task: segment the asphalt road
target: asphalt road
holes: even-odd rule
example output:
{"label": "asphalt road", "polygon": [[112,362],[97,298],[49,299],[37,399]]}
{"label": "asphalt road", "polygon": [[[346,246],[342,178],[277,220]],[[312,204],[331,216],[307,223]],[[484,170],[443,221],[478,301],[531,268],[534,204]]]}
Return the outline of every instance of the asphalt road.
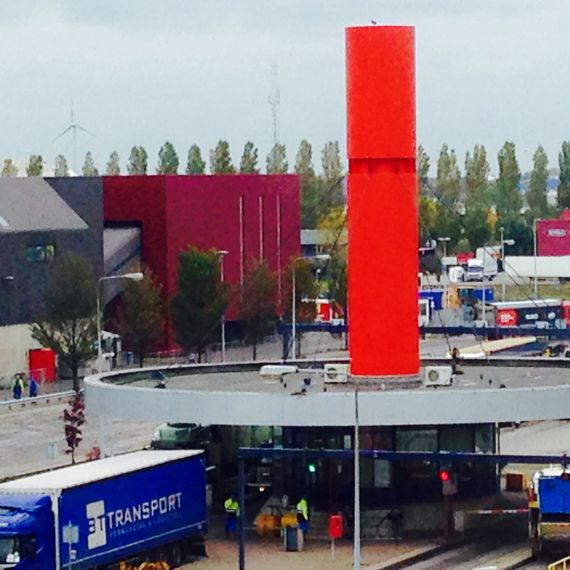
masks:
{"label": "asphalt road", "polygon": [[[0,470],[0,480],[22,474],[69,464],[72,460],[65,452],[66,447],[62,415],[66,404],[41,404],[33,405],[9,411],[0,407],[0,431],[3,435],[0,439],[0,455],[2,459]],[[139,449],[150,443],[155,424],[146,422],[113,421],[114,449],[116,453]],[[83,439],[77,451],[77,457],[83,459],[85,455],[98,441],[98,419],[87,412],[86,416],[87,422],[83,427]],[[50,447],[56,453],[52,460],[49,455]]]}
{"label": "asphalt road", "polygon": [[493,541],[472,543],[460,548],[451,550],[433,558],[404,567],[413,570],[432,570],[436,569],[463,570],[497,570],[501,568],[505,568],[504,561],[522,561],[531,554],[528,545],[523,541],[514,542],[506,545],[499,538]]}

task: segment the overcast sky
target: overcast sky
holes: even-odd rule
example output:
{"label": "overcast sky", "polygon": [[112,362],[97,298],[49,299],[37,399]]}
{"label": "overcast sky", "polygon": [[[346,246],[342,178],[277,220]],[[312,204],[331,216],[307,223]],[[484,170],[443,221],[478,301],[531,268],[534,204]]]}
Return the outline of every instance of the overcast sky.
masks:
{"label": "overcast sky", "polygon": [[73,157],[72,137],[53,140],[69,123],[70,101],[74,102],[76,121],[96,135],[79,135],[78,153],[81,164],[86,150],[93,150],[98,167],[103,168],[111,150],[119,150],[123,171],[131,145],[142,144],[148,149],[150,169],[155,170],[158,149],[166,139],[174,143],[184,167],[189,144],[199,143],[205,157],[220,138],[228,138],[236,164],[247,139],[259,146],[262,163],[273,141],[271,112],[268,99],[272,86],[272,65],[278,64],[280,94],[279,139],[286,144],[291,166],[301,138],[312,142],[317,163],[322,145],[329,140],[339,140],[344,153],[346,136],[345,105],[344,27],[368,24],[372,18],[380,24],[403,24],[416,26],[417,50],[418,141],[428,150],[433,164],[444,141],[457,151],[462,165],[466,149],[483,143],[491,155],[491,170],[496,171],[496,153],[506,139],[515,141],[523,170],[530,167],[533,152],[540,143],[546,148],[552,166],[556,166],[561,142],[570,138],[570,32],[570,0],[343,0],[6,0],[0,3],[0,102],[2,113],[0,157],[24,158],[27,152],[41,153],[50,164],[58,152]]}

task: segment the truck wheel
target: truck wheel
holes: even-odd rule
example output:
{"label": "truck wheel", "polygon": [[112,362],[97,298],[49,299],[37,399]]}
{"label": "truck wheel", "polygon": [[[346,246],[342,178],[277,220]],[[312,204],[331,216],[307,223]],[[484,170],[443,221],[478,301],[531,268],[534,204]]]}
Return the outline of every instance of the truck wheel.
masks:
{"label": "truck wheel", "polygon": [[186,558],[184,548],[180,542],[176,542],[171,545],[169,555],[169,561],[173,568],[176,568],[180,566],[184,563]]}

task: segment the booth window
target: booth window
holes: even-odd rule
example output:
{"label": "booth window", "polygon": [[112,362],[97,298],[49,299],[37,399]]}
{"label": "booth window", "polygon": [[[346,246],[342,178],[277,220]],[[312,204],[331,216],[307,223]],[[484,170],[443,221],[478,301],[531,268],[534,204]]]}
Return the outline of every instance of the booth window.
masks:
{"label": "booth window", "polygon": [[27,248],[26,256],[28,261],[33,262],[41,262],[52,261],[55,256],[55,247],[52,243],[47,245],[42,245],[32,246]]}

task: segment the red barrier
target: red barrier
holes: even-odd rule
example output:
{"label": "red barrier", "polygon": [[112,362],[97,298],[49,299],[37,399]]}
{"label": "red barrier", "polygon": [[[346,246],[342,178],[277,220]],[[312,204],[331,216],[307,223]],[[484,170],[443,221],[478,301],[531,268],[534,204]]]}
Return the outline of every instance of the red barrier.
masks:
{"label": "red barrier", "polygon": [[349,168],[348,199],[349,255],[348,276],[351,374],[365,376],[390,376],[417,375],[419,370],[418,306],[417,301],[418,234],[415,121],[415,76],[414,29],[409,27],[374,27],[348,28],[346,33],[347,55],[347,103]]}
{"label": "red barrier", "polygon": [[56,356],[53,350],[44,348],[38,349],[30,349],[28,353],[28,357],[29,375],[35,379],[38,383],[47,382],[54,382],[56,379]]}
{"label": "red barrier", "polygon": [[344,532],[344,523],[342,515],[332,515],[329,520],[329,524],[328,531],[329,537],[334,540],[343,538]]}

